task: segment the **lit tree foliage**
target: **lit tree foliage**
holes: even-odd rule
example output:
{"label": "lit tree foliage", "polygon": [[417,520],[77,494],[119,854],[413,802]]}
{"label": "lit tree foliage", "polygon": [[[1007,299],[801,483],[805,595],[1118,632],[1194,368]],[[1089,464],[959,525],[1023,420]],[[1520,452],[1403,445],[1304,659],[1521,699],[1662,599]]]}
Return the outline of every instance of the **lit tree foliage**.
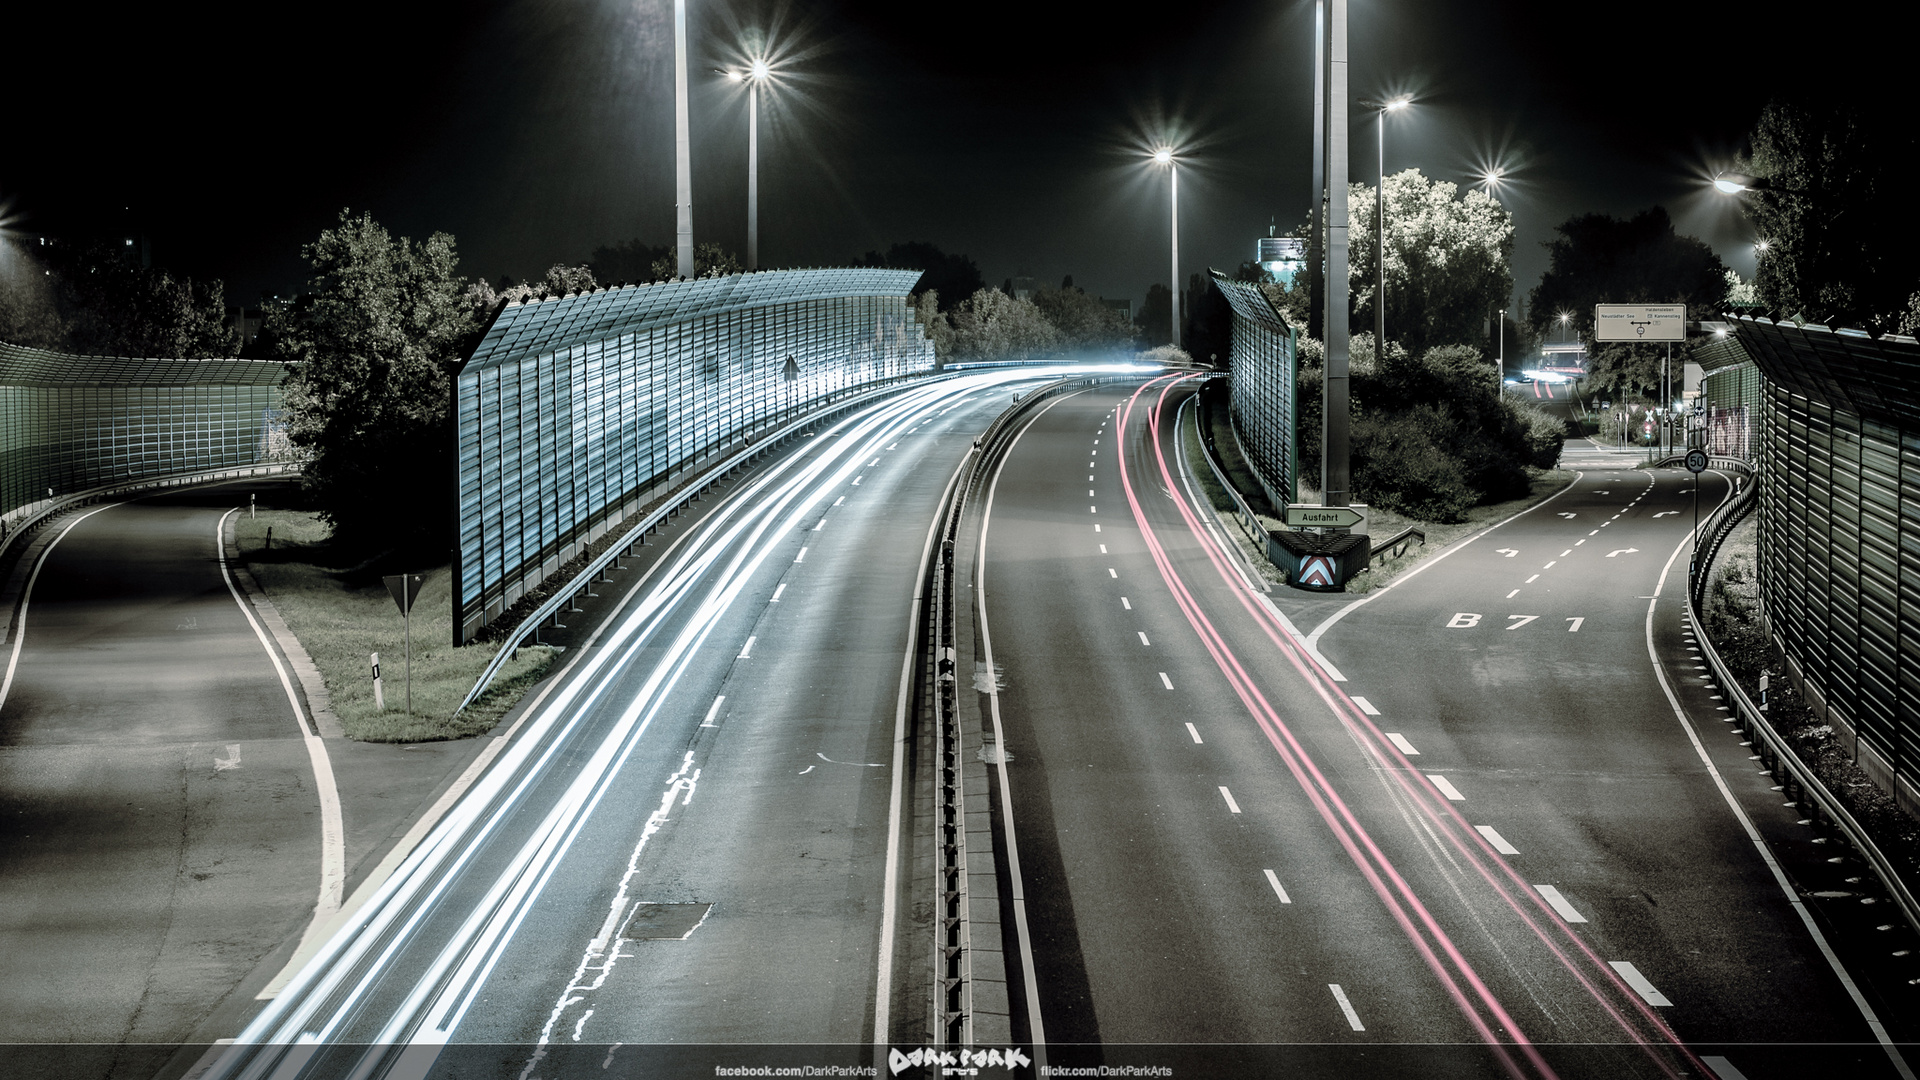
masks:
{"label": "lit tree foliage", "polygon": [[[1478,189],[1462,192],[1457,184],[1425,178],[1417,168],[1386,177],[1386,320],[1388,339],[1403,343],[1414,356],[1433,346],[1455,344],[1488,345],[1487,321],[1491,312],[1505,306],[1513,286],[1511,264],[1514,230],[1511,216],[1497,201]],[[1374,324],[1376,190],[1369,185],[1350,185],[1349,265],[1353,328],[1359,330]]]}

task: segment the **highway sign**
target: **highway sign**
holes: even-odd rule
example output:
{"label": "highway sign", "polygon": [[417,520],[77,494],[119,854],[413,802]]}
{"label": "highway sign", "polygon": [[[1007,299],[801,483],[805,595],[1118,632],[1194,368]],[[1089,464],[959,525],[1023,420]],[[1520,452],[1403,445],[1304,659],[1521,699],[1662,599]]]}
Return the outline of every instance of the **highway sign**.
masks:
{"label": "highway sign", "polygon": [[1686,467],[1691,473],[1698,474],[1704,472],[1708,466],[1708,457],[1704,450],[1696,448],[1688,451],[1685,460]]}
{"label": "highway sign", "polygon": [[384,576],[383,580],[399,610],[404,614],[410,614],[410,610],[418,596],[424,583],[424,575],[416,573]]}
{"label": "highway sign", "polygon": [[1310,527],[1325,528],[1351,528],[1365,522],[1366,516],[1362,511],[1350,506],[1326,506],[1310,504],[1287,504],[1284,517],[1286,525],[1292,528]]}
{"label": "highway sign", "polygon": [[1660,342],[1683,341],[1685,337],[1686,305],[1650,305],[1600,304],[1596,307],[1595,341],[1633,341]]}

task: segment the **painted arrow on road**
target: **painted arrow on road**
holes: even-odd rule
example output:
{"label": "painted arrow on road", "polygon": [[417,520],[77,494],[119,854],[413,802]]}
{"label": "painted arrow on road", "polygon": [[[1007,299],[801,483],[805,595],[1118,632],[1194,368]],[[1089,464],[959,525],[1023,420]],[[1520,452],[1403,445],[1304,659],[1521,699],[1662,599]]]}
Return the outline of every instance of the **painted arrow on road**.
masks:
{"label": "painted arrow on road", "polygon": [[1518,549],[1497,549],[1497,553],[1509,558],[1515,557],[1518,553]]}
{"label": "painted arrow on road", "polygon": [[1656,519],[1664,516],[1677,515],[1680,511],[1665,511],[1661,512],[1657,512],[1652,516]]}
{"label": "painted arrow on road", "polygon": [[1624,553],[1636,553],[1639,549],[1630,547],[1625,549],[1616,549],[1608,553],[1607,558],[1613,558]]}
{"label": "painted arrow on road", "polygon": [[1558,512],[1557,516],[1569,519],[1575,518],[1577,515],[1573,512]]}

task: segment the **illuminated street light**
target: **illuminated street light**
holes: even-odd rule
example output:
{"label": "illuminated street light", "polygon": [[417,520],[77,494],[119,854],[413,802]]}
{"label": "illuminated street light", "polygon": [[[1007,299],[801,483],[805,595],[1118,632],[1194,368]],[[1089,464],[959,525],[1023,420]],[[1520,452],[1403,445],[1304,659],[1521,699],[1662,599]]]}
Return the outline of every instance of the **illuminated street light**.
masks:
{"label": "illuminated street light", "polygon": [[751,271],[758,269],[757,180],[757,153],[758,99],[760,85],[770,79],[771,67],[763,57],[752,60],[744,72],[733,69],[712,69],[732,81],[747,83],[749,94],[748,226],[747,269]]}
{"label": "illuminated street light", "polygon": [[1154,163],[1167,166],[1170,178],[1170,212],[1171,258],[1170,293],[1171,309],[1171,343],[1177,349],[1180,344],[1180,319],[1178,235],[1178,177],[1175,153],[1171,147],[1162,146],[1152,153],[1151,159]]}
{"label": "illuminated street light", "polygon": [[1384,127],[1386,114],[1399,111],[1411,104],[1411,96],[1402,95],[1386,101],[1373,103],[1379,112],[1377,120],[1379,183],[1376,200],[1376,288],[1374,300],[1375,314],[1375,351],[1376,363],[1384,361],[1386,340],[1384,318],[1385,302],[1384,279],[1384,216],[1385,196]]}

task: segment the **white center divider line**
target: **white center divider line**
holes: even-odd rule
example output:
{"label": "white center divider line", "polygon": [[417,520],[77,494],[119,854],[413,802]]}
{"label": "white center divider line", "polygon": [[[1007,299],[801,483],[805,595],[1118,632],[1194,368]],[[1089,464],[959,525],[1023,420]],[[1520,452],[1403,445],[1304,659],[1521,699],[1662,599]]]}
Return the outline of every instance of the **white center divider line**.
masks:
{"label": "white center divider line", "polygon": [[1510,599],[1517,595],[1520,590],[1516,588],[1509,593],[1506,598]]}
{"label": "white center divider line", "polygon": [[1220,791],[1231,813],[1236,814],[1240,814],[1241,810],[1230,791],[1226,786],[1220,786],[1218,790]]}
{"label": "white center divider line", "polygon": [[1100,543],[1100,553],[1107,554],[1108,552],[1106,545]]}
{"label": "white center divider line", "polygon": [[780,602],[780,598],[788,584],[783,582],[777,585],[776,590],[769,602]]}
{"label": "white center divider line", "polygon": [[1507,855],[1516,855],[1520,854],[1519,850],[1513,846],[1506,840],[1490,825],[1479,825],[1474,827],[1499,853]]}
{"label": "white center divider line", "polygon": [[756,640],[756,636],[749,636],[746,640],[746,642],[737,658],[750,658],[750,651],[753,645]]}
{"label": "white center divider line", "polygon": [[1111,578],[1117,579],[1117,569],[1109,567],[1109,573]]}
{"label": "white center divider line", "polygon": [[1089,488],[1089,497],[1092,497],[1096,495],[1096,490]]}
{"label": "white center divider line", "polygon": [[1121,599],[1124,610],[1132,610],[1130,602],[1128,598],[1122,595]]}
{"label": "white center divider line", "polygon": [[1169,690],[1175,689],[1166,672],[1159,672],[1159,676],[1165,688]]}
{"label": "white center divider line", "polygon": [[1394,732],[1388,732],[1384,734],[1403,754],[1411,756],[1419,756],[1419,752],[1402,734]]}
{"label": "white center divider line", "polygon": [[1187,722],[1185,725],[1192,739],[1195,744],[1203,744],[1203,740],[1195,725],[1191,722]]}
{"label": "white center divider line", "polygon": [[1609,961],[1609,965],[1651,1006],[1671,1007],[1673,1003],[1657,990],[1653,985],[1630,961]]}
{"label": "white center divider line", "polygon": [[1381,715],[1378,709],[1372,705],[1368,699],[1362,696],[1354,695],[1351,699],[1355,705],[1359,707],[1364,713],[1370,716],[1377,716]]}
{"label": "white center divider line", "polygon": [[1280,882],[1274,870],[1266,868],[1263,872],[1281,903],[1286,904],[1292,903],[1290,897]]}
{"label": "white center divider line", "polygon": [[795,563],[799,563],[803,562],[809,548],[803,546],[794,560]]}
{"label": "white center divider line", "polygon": [[1570,923],[1583,923],[1589,921],[1579,913],[1555,886],[1540,884],[1535,886],[1536,890],[1563,919]]}
{"label": "white center divider line", "polygon": [[725,699],[725,695],[717,695],[700,727],[715,727],[714,721]]}
{"label": "white center divider line", "polygon": [[1090,506],[1090,513],[1097,513],[1097,506]]}
{"label": "white center divider line", "polygon": [[1528,578],[1523,584],[1529,584],[1534,582],[1540,575],[1537,573]]}
{"label": "white center divider line", "polygon": [[1426,776],[1433,784],[1449,801],[1464,802],[1466,797],[1443,775],[1430,773]]}
{"label": "white center divider line", "polygon": [[1150,647],[1150,642],[1147,636],[1144,632],[1137,632],[1140,639],[1143,645]]}
{"label": "white center divider line", "polygon": [[1364,1032],[1365,1028],[1343,989],[1339,984],[1327,984],[1332,994],[1346,1018],[1352,1030],[1356,1032]]}
{"label": "white center divider line", "polygon": [[1094,531],[1097,533],[1101,532],[1101,528],[1100,524],[1096,523],[1094,525]]}

